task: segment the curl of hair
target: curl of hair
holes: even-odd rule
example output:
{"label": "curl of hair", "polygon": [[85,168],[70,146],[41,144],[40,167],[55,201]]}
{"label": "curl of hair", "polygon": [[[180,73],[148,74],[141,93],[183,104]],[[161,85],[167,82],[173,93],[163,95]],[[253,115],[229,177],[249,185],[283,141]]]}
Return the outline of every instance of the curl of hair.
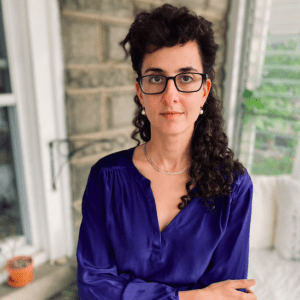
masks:
{"label": "curl of hair", "polygon": [[[196,120],[191,141],[191,155],[192,163],[189,170],[190,179],[186,184],[187,195],[181,197],[182,202],[177,206],[182,209],[195,197],[202,197],[204,206],[213,211],[215,207],[215,201],[222,196],[228,196],[232,191],[232,185],[239,174],[245,174],[245,170],[242,164],[237,160],[233,160],[234,154],[232,150],[228,148],[228,139],[222,128],[224,121],[221,113],[222,109],[221,103],[217,96],[214,80],[215,74],[213,67],[218,46],[214,41],[214,34],[212,28],[212,23],[189,11],[186,7],[176,8],[168,3],[149,12],[142,12],[137,15],[126,37],[120,44],[126,53],[126,57],[131,56],[132,67],[140,77],[143,60],[145,53],[151,53],[163,47],[170,47],[180,44],[185,44],[189,41],[196,41],[199,47],[199,52],[204,72],[212,82],[212,87],[203,108],[204,113]],[[147,117],[141,114],[142,106],[136,94],[134,98],[137,108],[132,124],[136,127],[131,136],[140,146],[140,141],[135,137],[139,134],[144,143],[151,139],[151,130],[150,123]],[[129,52],[125,47],[128,42],[130,46]]]}

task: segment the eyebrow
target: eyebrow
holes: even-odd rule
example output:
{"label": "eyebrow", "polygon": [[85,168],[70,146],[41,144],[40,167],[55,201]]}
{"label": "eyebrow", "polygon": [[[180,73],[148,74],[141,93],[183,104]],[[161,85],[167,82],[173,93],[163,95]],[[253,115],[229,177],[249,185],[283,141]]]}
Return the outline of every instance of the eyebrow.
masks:
{"label": "eyebrow", "polygon": [[[181,68],[175,71],[179,73],[184,72],[194,71],[195,72],[199,72],[198,70],[192,67],[184,67],[186,68]],[[149,68],[145,70],[145,74],[152,71],[153,72],[161,73],[165,73],[165,71],[159,68]]]}

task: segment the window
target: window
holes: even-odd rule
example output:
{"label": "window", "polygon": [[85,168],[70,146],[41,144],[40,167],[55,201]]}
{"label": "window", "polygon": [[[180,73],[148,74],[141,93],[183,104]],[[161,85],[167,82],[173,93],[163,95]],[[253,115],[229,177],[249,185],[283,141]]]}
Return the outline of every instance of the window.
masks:
{"label": "window", "polygon": [[[25,244],[24,229],[22,217],[26,217],[21,212],[20,201],[17,184],[17,175],[20,177],[24,174],[17,173],[15,155],[17,149],[12,148],[18,144],[13,140],[17,138],[17,133],[14,129],[13,123],[15,122],[13,112],[15,105],[7,105],[7,99],[13,99],[11,84],[7,52],[1,1],[0,3],[0,139],[1,143],[0,154],[0,229],[0,244],[3,256],[8,257],[12,256],[13,249],[10,249],[7,242],[9,238],[13,236],[21,238],[22,244]],[[2,265],[3,257],[0,257],[0,266]]]}
{"label": "window", "polygon": [[[300,38],[297,25],[292,18],[288,19],[289,12],[294,6],[286,4],[284,7],[287,16],[284,20],[276,19],[279,11],[282,7],[279,2],[274,1],[272,7],[268,35],[266,39],[266,46],[263,50],[257,46],[255,39],[257,34],[261,40],[262,38],[256,30],[254,25],[252,48],[251,46],[250,65],[256,61],[251,58],[255,56],[255,52],[264,55],[261,74],[260,77],[259,66],[251,72],[251,67],[250,67],[245,90],[243,96],[243,111],[240,153],[239,159],[254,176],[259,174],[268,175],[292,174],[297,166],[294,164],[299,160],[297,150],[300,144],[300,90],[299,86],[300,80]],[[278,22],[283,22],[286,26],[278,26]]]}
{"label": "window", "polygon": [[[66,138],[63,81],[63,63],[62,59],[58,1],[54,0],[45,0],[41,1],[29,0],[24,1],[14,0],[5,1],[0,0],[3,18],[1,43],[6,42],[7,53],[3,51],[3,43],[1,47],[0,67],[2,65],[1,84],[0,102],[1,138],[6,141],[1,148],[0,159],[5,159],[9,166],[0,178],[0,187],[6,181],[6,199],[13,200],[17,203],[12,210],[7,204],[1,207],[0,217],[5,210],[6,215],[13,216],[15,232],[18,237],[15,248],[12,236],[4,242],[0,241],[0,247],[4,246],[5,257],[12,256],[11,249],[15,249],[15,255],[33,255],[36,267],[50,259],[53,263],[55,259],[66,255],[70,256],[73,252],[73,244],[71,210],[71,201],[68,169],[64,168],[57,182],[57,189],[53,192],[51,178],[51,158],[49,146],[49,141]],[[8,278],[4,267],[5,259],[0,254],[0,284]],[[62,164],[63,159],[54,152],[55,160],[58,166]],[[9,228],[2,226],[3,232],[9,232]]]}

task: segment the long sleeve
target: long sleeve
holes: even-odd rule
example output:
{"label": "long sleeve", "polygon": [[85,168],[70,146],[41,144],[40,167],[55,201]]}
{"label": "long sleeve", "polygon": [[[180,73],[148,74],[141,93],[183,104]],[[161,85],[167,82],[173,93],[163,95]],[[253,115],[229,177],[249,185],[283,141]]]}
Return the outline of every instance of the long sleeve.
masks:
{"label": "long sleeve", "polygon": [[226,230],[214,252],[210,263],[207,269],[203,275],[199,280],[195,288],[203,288],[213,283],[226,280],[247,279],[249,255],[249,246],[250,226],[252,205],[253,189],[253,185],[250,177],[248,173],[247,173],[241,177],[241,180],[233,194],[230,209]]}
{"label": "long sleeve", "polygon": [[99,171],[92,167],[83,197],[82,206],[82,215],[83,217],[80,229],[77,250],[77,259],[78,263],[77,282],[80,300],[133,300],[137,299],[152,300],[162,299],[163,300],[177,300],[179,299],[177,290],[167,285],[154,282],[147,282],[141,279],[132,277],[129,273],[119,273],[115,262],[113,249],[107,232],[106,223],[106,214],[105,201],[109,201],[112,193],[108,184],[107,184],[104,172]]}
{"label": "long sleeve", "polygon": [[[224,281],[229,279],[234,280],[243,279],[247,279],[249,255],[249,246],[250,226],[252,205],[253,189],[253,184],[248,173],[243,176],[234,193],[231,204],[229,216],[226,229],[212,256],[210,263],[207,269],[195,285],[192,286],[189,290],[201,289],[206,287],[213,283]],[[245,292],[244,288],[239,290]]]}

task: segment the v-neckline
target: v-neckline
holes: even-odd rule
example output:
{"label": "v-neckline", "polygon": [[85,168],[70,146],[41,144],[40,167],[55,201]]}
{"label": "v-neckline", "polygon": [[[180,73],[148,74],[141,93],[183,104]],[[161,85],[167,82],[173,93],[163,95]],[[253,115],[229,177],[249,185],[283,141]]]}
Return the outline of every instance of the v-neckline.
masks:
{"label": "v-neckline", "polygon": [[152,222],[154,218],[155,220],[155,224],[153,224],[156,228],[160,234],[160,238],[170,228],[173,223],[175,223],[178,218],[182,215],[183,211],[185,211],[185,208],[179,211],[166,227],[161,231],[160,228],[158,218],[157,208],[156,203],[153,192],[151,186],[151,180],[147,178],[142,174],[139,171],[133,162],[133,156],[135,149],[139,146],[134,146],[136,147],[131,148],[130,159],[131,165],[135,173],[135,177],[145,185],[146,185],[147,189],[148,202],[150,207]]}

